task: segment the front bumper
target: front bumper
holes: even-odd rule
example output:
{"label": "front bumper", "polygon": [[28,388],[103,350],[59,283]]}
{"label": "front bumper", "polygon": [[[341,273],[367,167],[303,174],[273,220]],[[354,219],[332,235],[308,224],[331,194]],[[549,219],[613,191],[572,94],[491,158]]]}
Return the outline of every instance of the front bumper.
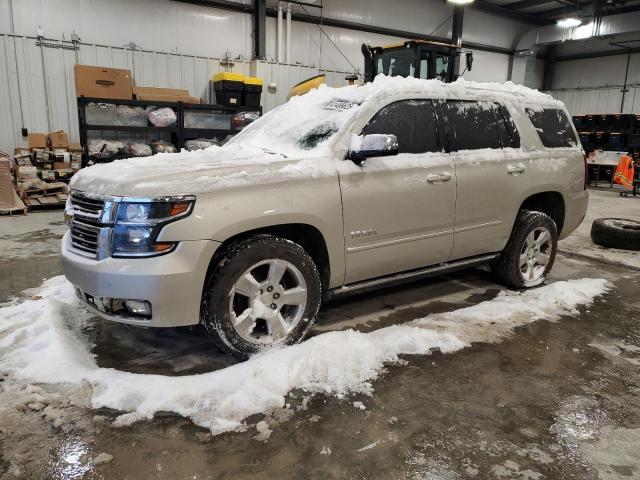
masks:
{"label": "front bumper", "polygon": [[220,244],[210,240],[185,241],[179,243],[175,251],[169,254],[150,258],[108,258],[97,260],[73,252],[68,231],[62,239],[62,263],[65,276],[76,288],[93,297],[99,297],[146,300],[152,304],[152,315],[150,319],[116,316],[100,311],[90,304],[84,303],[97,315],[108,320],[135,325],[154,327],[172,327],[199,324],[202,291],[208,267],[214,253]]}

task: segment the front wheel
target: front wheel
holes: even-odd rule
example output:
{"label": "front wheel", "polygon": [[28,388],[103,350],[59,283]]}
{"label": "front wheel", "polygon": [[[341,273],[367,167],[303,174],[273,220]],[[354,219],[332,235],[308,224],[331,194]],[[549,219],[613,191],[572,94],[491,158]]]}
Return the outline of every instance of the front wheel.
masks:
{"label": "front wheel", "polygon": [[309,255],[300,245],[279,237],[260,235],[243,240],[227,248],[207,279],[203,295],[202,322],[210,335],[222,349],[242,359],[246,359],[252,354],[277,346],[299,343],[307,334],[315,320],[321,302],[321,283],[317,267]]}
{"label": "front wheel", "polygon": [[545,280],[553,265],[556,256],[558,236],[556,224],[548,215],[537,211],[522,211],[518,216],[513,231],[505,249],[492,266],[492,270],[496,276],[498,281],[512,288],[529,288],[542,284]]}

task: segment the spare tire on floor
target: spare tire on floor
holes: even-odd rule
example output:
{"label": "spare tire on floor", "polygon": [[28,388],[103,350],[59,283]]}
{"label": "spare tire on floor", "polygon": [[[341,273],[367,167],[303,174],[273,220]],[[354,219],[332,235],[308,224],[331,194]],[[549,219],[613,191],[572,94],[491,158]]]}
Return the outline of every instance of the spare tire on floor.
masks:
{"label": "spare tire on floor", "polygon": [[618,218],[601,218],[595,220],[592,225],[591,233],[591,237],[594,242],[602,246],[628,250],[640,250],[640,222],[634,220]]}

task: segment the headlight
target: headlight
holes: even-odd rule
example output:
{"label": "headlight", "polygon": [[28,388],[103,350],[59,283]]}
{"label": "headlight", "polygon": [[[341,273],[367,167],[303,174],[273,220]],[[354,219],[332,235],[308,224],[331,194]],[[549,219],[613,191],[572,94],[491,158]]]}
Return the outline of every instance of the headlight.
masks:
{"label": "headlight", "polygon": [[158,242],[157,239],[162,229],[166,224],[189,215],[195,200],[192,196],[187,198],[169,198],[161,200],[146,201],[140,200],[123,201],[118,204],[115,224],[112,235],[112,257],[151,256],[158,255],[172,251],[176,247],[176,242]]}

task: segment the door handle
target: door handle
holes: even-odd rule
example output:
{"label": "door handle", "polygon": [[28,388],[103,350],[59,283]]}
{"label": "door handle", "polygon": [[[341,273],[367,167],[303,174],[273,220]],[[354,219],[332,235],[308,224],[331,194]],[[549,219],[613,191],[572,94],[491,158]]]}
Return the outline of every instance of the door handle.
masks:
{"label": "door handle", "polygon": [[511,164],[507,165],[507,173],[511,175],[518,175],[524,173],[526,170],[525,164],[519,163],[517,164]]}
{"label": "door handle", "polygon": [[446,172],[442,172],[442,173],[428,175],[426,179],[428,183],[442,183],[451,180],[452,177],[450,173]]}

